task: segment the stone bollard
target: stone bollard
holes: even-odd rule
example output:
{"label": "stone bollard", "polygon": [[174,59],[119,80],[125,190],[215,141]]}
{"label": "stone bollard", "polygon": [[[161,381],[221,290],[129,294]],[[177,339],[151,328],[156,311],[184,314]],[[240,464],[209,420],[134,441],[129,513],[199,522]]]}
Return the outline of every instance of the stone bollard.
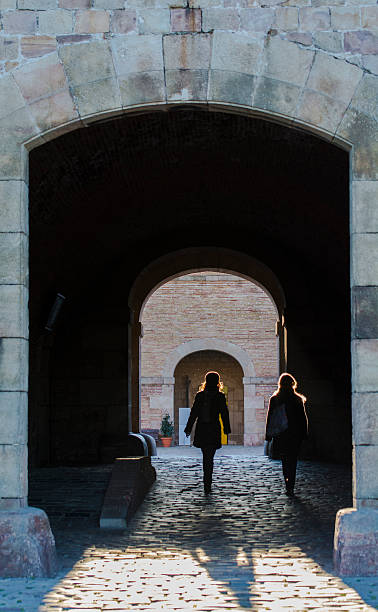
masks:
{"label": "stone bollard", "polygon": [[334,564],[336,572],[341,576],[374,576],[378,575],[378,509],[366,508],[359,509],[351,508],[346,508],[338,511],[336,517],[334,541]]}

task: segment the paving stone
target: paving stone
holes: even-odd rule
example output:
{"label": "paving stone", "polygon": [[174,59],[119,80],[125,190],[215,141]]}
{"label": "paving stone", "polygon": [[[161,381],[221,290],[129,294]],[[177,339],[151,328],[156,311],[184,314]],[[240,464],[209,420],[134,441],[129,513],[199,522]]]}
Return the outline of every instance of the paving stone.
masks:
{"label": "paving stone", "polygon": [[[338,509],[351,505],[351,473],[346,466],[300,461],[298,469],[297,496],[291,499],[284,496],[280,462],[268,459],[256,448],[236,453],[235,448],[224,447],[215,457],[213,493],[207,497],[203,494],[200,450],[191,448],[174,453],[174,449],[159,449],[160,456],[151,458],[159,476],[133,520],[129,531],[104,532],[96,527],[96,518],[110,473],[110,466],[96,466],[84,468],[44,468],[31,472],[31,500],[49,513],[60,559],[60,570],[56,579],[0,579],[0,608],[11,609],[16,604],[29,612],[81,610],[101,611],[110,610],[166,610],[195,611],[260,610],[373,610],[378,592],[378,578],[341,579],[334,575],[332,568],[332,544],[335,514]],[[83,512],[83,517],[76,517],[76,512]]]}

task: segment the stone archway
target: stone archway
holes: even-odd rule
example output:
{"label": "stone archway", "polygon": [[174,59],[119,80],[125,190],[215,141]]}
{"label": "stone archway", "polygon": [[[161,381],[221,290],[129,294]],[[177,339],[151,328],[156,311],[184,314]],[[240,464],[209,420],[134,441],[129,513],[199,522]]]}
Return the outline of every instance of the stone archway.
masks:
{"label": "stone archway", "polygon": [[[141,112],[147,107],[165,109],[170,105],[186,102],[209,109],[250,114],[312,132],[331,143],[351,151],[352,172],[351,176],[352,340],[354,451],[354,510],[342,514],[338,537],[347,539],[346,546],[339,544],[336,562],[343,572],[363,571],[368,565],[359,559],[361,540],[348,539],[350,533],[360,529],[360,517],[365,528],[376,534],[378,478],[368,467],[377,463],[378,451],[377,430],[370,425],[376,421],[378,320],[376,305],[378,281],[378,232],[374,204],[377,193],[376,147],[378,141],[376,119],[367,101],[374,94],[376,80],[361,68],[323,52],[305,48],[269,33],[265,38],[215,30],[213,34],[196,34],[120,36],[113,43],[106,40],[72,42],[61,39],[58,50],[17,67],[0,78],[1,116],[0,181],[1,225],[1,295],[5,306],[2,317],[2,359],[0,363],[0,411],[6,425],[1,438],[2,471],[0,507],[4,513],[11,511],[26,517],[27,495],[27,465],[26,432],[28,328],[27,321],[28,253],[27,195],[28,173],[28,151],[66,132],[133,110]],[[185,69],[181,85],[163,77]],[[371,549],[374,571],[378,571],[377,552]]]}

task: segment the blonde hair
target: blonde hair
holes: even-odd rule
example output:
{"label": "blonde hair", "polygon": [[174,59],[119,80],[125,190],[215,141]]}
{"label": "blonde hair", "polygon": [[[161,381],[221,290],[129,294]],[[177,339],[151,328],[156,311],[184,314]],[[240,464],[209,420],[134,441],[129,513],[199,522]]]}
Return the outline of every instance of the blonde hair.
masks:
{"label": "blonde hair", "polygon": [[[218,377],[218,381],[217,386],[219,391],[222,391],[223,387],[223,383],[221,382],[219,373],[215,371],[208,371],[205,376],[205,378],[201,385],[199,387],[199,391],[205,391],[207,384],[208,381],[208,375],[215,375]],[[210,376],[209,378],[213,378],[213,376]]]}
{"label": "blonde hair", "polygon": [[294,394],[302,399],[303,402],[305,402],[307,398],[303,395],[297,392],[297,387],[298,383],[294,376],[287,372],[283,372],[280,376],[278,380],[278,385],[276,390],[273,394],[273,397],[277,395],[285,388],[292,389],[293,393]]}

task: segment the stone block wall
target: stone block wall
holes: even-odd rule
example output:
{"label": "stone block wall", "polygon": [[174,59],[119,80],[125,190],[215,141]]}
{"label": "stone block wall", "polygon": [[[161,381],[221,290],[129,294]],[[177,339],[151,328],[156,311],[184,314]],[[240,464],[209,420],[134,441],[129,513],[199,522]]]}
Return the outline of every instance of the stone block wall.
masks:
{"label": "stone block wall", "polygon": [[[263,408],[256,417],[264,424],[268,399],[272,391],[279,372],[278,339],[276,335],[277,312],[270,297],[261,288],[247,280],[233,275],[207,272],[199,272],[179,277],[163,285],[152,294],[146,303],[142,315],[143,336],[141,342],[141,429],[159,429],[163,413],[169,412],[177,421],[179,402],[182,398],[182,378],[185,372],[191,381],[189,392],[189,406],[193,404],[194,397],[208,369],[219,369],[223,381],[230,389],[231,410],[235,412],[235,426],[240,436],[232,441],[242,443],[244,398],[243,379],[245,374],[239,362],[225,352],[213,351],[212,340],[219,339],[243,350],[256,377],[255,386],[256,394],[264,397]],[[180,349],[195,339],[204,341],[200,352],[196,351],[180,359]],[[177,350],[179,355],[171,373],[166,370],[170,357]],[[174,376],[172,380],[163,380],[167,375]],[[175,399],[173,412],[173,384]],[[179,431],[176,423],[176,437]],[[235,375],[235,367],[240,371]]]}

